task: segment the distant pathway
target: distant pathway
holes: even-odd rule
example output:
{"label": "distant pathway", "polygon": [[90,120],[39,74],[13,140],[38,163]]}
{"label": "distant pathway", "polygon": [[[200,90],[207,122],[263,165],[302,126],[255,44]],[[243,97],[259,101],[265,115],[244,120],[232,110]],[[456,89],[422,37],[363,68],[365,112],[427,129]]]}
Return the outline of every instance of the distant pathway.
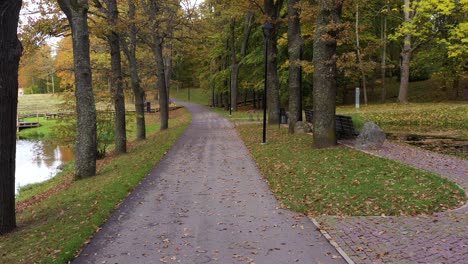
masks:
{"label": "distant pathway", "polygon": [[309,219],[284,209],[279,209],[279,204],[270,191],[245,146],[237,134],[232,124],[225,119],[201,106],[186,104],[193,115],[193,123],[160,163],[153,169],[142,183],[121,205],[73,263],[153,263],[218,263],[222,264],[237,263],[263,264],[318,263],[345,263],[338,253],[320,233]]}
{"label": "distant pathway", "polygon": [[[356,263],[439,263],[468,264],[468,205],[452,211],[427,216],[407,217],[348,217],[344,218],[329,216],[324,216],[317,218],[321,225]],[[374,155],[396,160],[409,165],[437,173],[455,182],[468,192],[468,161],[443,155],[412,147],[386,142],[382,149],[367,151]],[[352,146],[353,141],[345,141],[341,143]]]}

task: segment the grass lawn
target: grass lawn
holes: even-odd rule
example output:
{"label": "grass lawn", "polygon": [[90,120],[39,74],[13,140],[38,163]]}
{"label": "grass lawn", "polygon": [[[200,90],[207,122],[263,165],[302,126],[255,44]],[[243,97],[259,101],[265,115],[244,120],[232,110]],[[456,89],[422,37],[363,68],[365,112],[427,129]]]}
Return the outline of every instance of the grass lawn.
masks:
{"label": "grass lawn", "polygon": [[338,147],[333,149],[321,150],[311,149],[312,137],[306,134],[296,135],[288,135],[286,128],[279,129],[275,126],[269,126],[267,132],[267,145],[261,145],[262,126],[257,124],[237,126],[238,131],[250,150],[259,167],[269,183],[270,187],[284,206],[299,212],[315,215],[411,215],[437,212],[460,206],[466,199],[464,192],[454,184],[447,180],[441,178],[435,174],[416,169],[402,164],[343,147]]}
{"label": "grass lawn", "polygon": [[23,114],[38,113],[40,114],[52,112],[58,112],[60,108],[60,104],[65,101],[57,94],[34,94],[32,95],[24,95],[18,97],[18,114]]}
{"label": "grass lawn", "polygon": [[18,227],[16,231],[0,238],[0,263],[66,263],[71,260],[83,245],[100,227],[119,203],[163,156],[176,140],[185,130],[190,122],[190,116],[185,109],[179,109],[171,114],[175,118],[170,121],[170,130],[154,133],[146,140],[131,143],[127,154],[114,157],[110,156],[98,162],[98,175],[87,179],[71,182],[72,166],[68,166],[62,175],[47,182],[27,187],[29,191],[21,190],[23,204],[40,197],[34,189],[49,190],[62,189],[37,203],[20,211],[17,215]]}

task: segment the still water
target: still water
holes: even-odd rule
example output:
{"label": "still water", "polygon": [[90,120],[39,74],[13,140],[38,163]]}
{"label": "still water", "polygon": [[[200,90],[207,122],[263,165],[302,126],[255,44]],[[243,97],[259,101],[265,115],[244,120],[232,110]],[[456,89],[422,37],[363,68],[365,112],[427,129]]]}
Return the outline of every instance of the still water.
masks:
{"label": "still water", "polygon": [[20,187],[29,184],[41,182],[51,178],[60,171],[61,165],[74,159],[74,155],[72,149],[67,147],[59,146],[51,142],[24,140],[17,140],[16,147],[17,147],[16,160],[16,191],[17,193]]}

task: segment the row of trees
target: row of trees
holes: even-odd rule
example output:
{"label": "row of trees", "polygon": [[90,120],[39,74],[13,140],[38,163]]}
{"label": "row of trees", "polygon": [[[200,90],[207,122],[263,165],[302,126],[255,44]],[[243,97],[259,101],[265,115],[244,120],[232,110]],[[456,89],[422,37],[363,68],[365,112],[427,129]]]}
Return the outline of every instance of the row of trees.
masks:
{"label": "row of trees", "polygon": [[[375,101],[377,97],[374,92],[377,85],[381,86],[380,102],[387,98],[386,89],[386,81],[389,76],[397,76],[400,80],[398,102],[408,103],[409,81],[425,79],[436,76],[441,83],[454,93],[449,98],[459,98],[461,94],[461,80],[466,78],[466,33],[462,33],[467,24],[466,19],[467,1],[457,0],[430,0],[426,1],[412,0],[391,0],[369,1],[343,1],[340,20],[336,26],[337,36],[337,74],[338,96],[344,101],[355,87],[362,87],[365,104],[369,101],[371,92]],[[262,60],[263,56],[262,51],[263,38],[262,25],[269,22],[273,27],[269,36],[269,87],[273,93],[279,93],[279,102],[276,95],[269,97],[271,119],[276,117],[275,105],[280,104],[291,109],[293,92],[287,87],[296,82],[290,82],[299,75],[293,72],[295,67],[301,68],[301,93],[304,99],[300,102],[312,107],[313,68],[314,41],[317,32],[316,21],[320,6],[317,1],[265,1],[245,0],[233,2],[210,0],[204,2],[200,10],[200,17],[195,22],[198,28],[203,28],[200,38],[195,44],[204,55],[197,59],[197,68],[192,72],[199,72],[200,85],[211,90],[214,103],[227,105],[228,83],[231,83],[231,98],[235,103],[239,93],[245,94],[258,95],[263,88]],[[236,110],[236,103],[231,106]],[[271,71],[276,68],[277,74]]]}
{"label": "row of trees", "polygon": [[[294,132],[295,121],[301,120],[303,104],[314,105],[314,147],[327,147],[336,144],[335,127],[335,105],[338,91],[347,92],[348,88],[361,84],[367,104],[367,85],[372,86],[379,77],[382,88],[382,99],[385,99],[385,77],[396,72],[392,67],[400,69],[400,102],[408,103],[408,83],[411,73],[411,60],[421,53],[430,51],[438,64],[437,70],[445,69],[451,72],[450,80],[455,84],[466,74],[466,17],[468,0],[380,0],[376,1],[310,0],[241,0],[237,1],[205,0],[197,10],[190,8],[191,0],[129,0],[125,1],[107,0],[39,0],[39,16],[22,27],[22,38],[26,53],[30,54],[41,45],[45,36],[71,36],[73,53],[73,75],[68,71],[56,72],[64,81],[72,79],[76,97],[77,128],[75,173],[78,178],[93,176],[96,172],[96,112],[94,95],[98,79],[108,80],[116,115],[115,141],[116,153],[126,153],[124,84],[129,83],[135,99],[138,139],[144,139],[144,92],[142,80],[153,80],[159,93],[161,129],[168,129],[168,102],[171,82],[187,86],[199,86],[211,92],[211,105],[230,105],[236,111],[238,98],[249,93],[256,103],[263,88],[265,62],[268,89],[267,102],[270,124],[278,123],[280,106],[289,106],[290,132]],[[16,36],[17,12],[22,1],[6,0],[0,6],[2,26],[0,44],[10,46],[1,49],[1,74],[15,72],[17,77],[17,69],[6,69],[5,62],[16,66],[19,55]],[[5,233],[14,228],[14,191],[14,169],[14,146],[3,147],[5,137],[1,134],[1,162],[8,163],[12,170],[2,172],[0,184],[11,191],[2,193],[0,212],[0,233]],[[2,129],[14,135],[14,122],[9,119],[16,115],[16,98],[13,103],[0,105],[6,109],[0,113]],[[93,62],[91,54],[106,54],[107,62],[100,60]],[[14,81],[4,85],[11,94],[18,86]]]}
{"label": "row of trees", "polygon": [[[97,143],[96,134],[96,109],[93,84],[93,74],[104,69],[92,68],[91,53],[92,48],[103,48],[109,55],[107,76],[113,100],[115,113],[115,154],[126,153],[126,132],[124,90],[124,76],[122,54],[126,57],[127,76],[134,95],[137,114],[137,131],[138,139],[145,139],[144,106],[144,94],[139,76],[141,64],[137,55],[139,48],[144,45],[153,57],[155,71],[147,68],[147,72],[153,72],[159,94],[160,130],[168,129],[168,86],[170,78],[170,57],[163,55],[163,49],[170,49],[171,40],[175,38],[176,29],[188,24],[183,21],[188,13],[181,11],[180,1],[172,0],[161,1],[149,0],[118,2],[114,0],[57,0],[44,0],[35,2],[41,16],[31,19],[22,28],[21,34],[26,55],[37,54],[46,36],[71,36],[73,67],[52,73],[73,79],[76,102],[77,129],[75,148],[75,175],[77,179],[94,176],[96,172]],[[15,227],[14,179],[15,175],[15,146],[18,80],[18,66],[22,49],[17,37],[18,17],[22,2],[9,0],[0,3],[1,48],[0,83],[2,109],[0,119],[2,124],[0,158],[2,169],[0,177],[0,234],[7,233]],[[107,47],[90,45],[90,38],[96,38],[105,42]],[[67,40],[63,40],[62,45],[66,44]]]}

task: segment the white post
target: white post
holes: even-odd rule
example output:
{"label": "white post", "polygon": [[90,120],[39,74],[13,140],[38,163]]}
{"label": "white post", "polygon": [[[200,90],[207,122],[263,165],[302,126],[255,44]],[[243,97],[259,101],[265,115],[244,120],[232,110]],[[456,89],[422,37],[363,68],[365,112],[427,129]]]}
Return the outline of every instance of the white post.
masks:
{"label": "white post", "polygon": [[357,110],[360,106],[360,90],[358,86],[355,90],[355,107]]}

